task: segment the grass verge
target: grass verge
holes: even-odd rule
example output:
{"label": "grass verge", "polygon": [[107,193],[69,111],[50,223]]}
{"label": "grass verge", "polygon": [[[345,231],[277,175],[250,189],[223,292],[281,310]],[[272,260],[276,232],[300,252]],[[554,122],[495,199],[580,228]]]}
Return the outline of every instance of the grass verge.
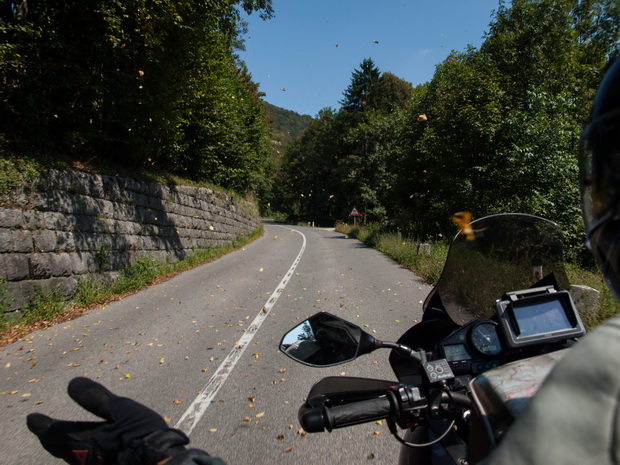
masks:
{"label": "grass verge", "polygon": [[[197,251],[181,261],[173,263],[162,263],[150,257],[141,258],[131,267],[121,271],[119,277],[112,281],[104,281],[94,274],[79,280],[75,293],[68,297],[62,296],[57,290],[45,291],[39,288],[30,297],[22,311],[0,319],[0,346],[13,342],[30,332],[78,317],[85,311],[95,306],[123,298],[150,285],[165,281],[182,272],[209,262],[240,248],[260,237],[263,233],[263,225],[249,234],[240,236],[237,240],[229,244]],[[6,290],[0,284],[0,306],[6,305]]]}

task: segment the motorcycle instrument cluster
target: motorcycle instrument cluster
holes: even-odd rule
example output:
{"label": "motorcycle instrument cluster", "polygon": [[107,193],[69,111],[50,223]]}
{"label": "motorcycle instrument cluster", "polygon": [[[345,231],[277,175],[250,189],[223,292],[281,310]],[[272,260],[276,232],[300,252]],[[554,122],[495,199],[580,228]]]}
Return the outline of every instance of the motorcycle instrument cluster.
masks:
{"label": "motorcycle instrument cluster", "polygon": [[456,374],[480,373],[498,365],[493,359],[501,354],[502,348],[498,332],[498,325],[495,321],[489,320],[477,320],[470,324],[466,325],[446,339],[441,344],[441,349],[444,356]]}

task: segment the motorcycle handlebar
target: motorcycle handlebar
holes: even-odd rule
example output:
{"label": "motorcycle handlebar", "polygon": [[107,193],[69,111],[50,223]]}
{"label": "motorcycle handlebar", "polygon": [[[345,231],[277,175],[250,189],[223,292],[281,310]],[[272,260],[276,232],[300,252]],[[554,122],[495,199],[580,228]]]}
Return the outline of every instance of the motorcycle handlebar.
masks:
{"label": "motorcycle handlebar", "polygon": [[392,406],[390,400],[386,397],[381,397],[347,404],[328,407],[324,406],[315,408],[309,408],[302,406],[299,411],[299,421],[305,431],[309,433],[322,432],[326,429],[329,432],[336,428],[346,427],[367,422],[390,418],[392,411]]}

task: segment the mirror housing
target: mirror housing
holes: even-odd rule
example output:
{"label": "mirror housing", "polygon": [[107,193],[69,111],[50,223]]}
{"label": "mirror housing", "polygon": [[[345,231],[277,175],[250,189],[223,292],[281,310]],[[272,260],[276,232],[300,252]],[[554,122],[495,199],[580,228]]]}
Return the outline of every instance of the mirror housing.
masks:
{"label": "mirror housing", "polygon": [[325,312],[320,312],[303,321],[285,334],[280,343],[280,350],[289,357],[303,364],[318,367],[324,367],[342,364],[353,360],[361,355],[372,352],[379,347],[375,338],[364,331],[358,326],[343,319]]}

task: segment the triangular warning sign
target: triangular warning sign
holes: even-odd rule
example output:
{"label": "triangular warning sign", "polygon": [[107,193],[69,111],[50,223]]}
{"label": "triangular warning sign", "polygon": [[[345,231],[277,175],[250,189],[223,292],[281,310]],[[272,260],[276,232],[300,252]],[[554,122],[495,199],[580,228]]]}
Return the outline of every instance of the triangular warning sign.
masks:
{"label": "triangular warning sign", "polygon": [[360,216],[360,214],[356,208],[355,206],[354,206],[351,211],[349,215],[350,216]]}

